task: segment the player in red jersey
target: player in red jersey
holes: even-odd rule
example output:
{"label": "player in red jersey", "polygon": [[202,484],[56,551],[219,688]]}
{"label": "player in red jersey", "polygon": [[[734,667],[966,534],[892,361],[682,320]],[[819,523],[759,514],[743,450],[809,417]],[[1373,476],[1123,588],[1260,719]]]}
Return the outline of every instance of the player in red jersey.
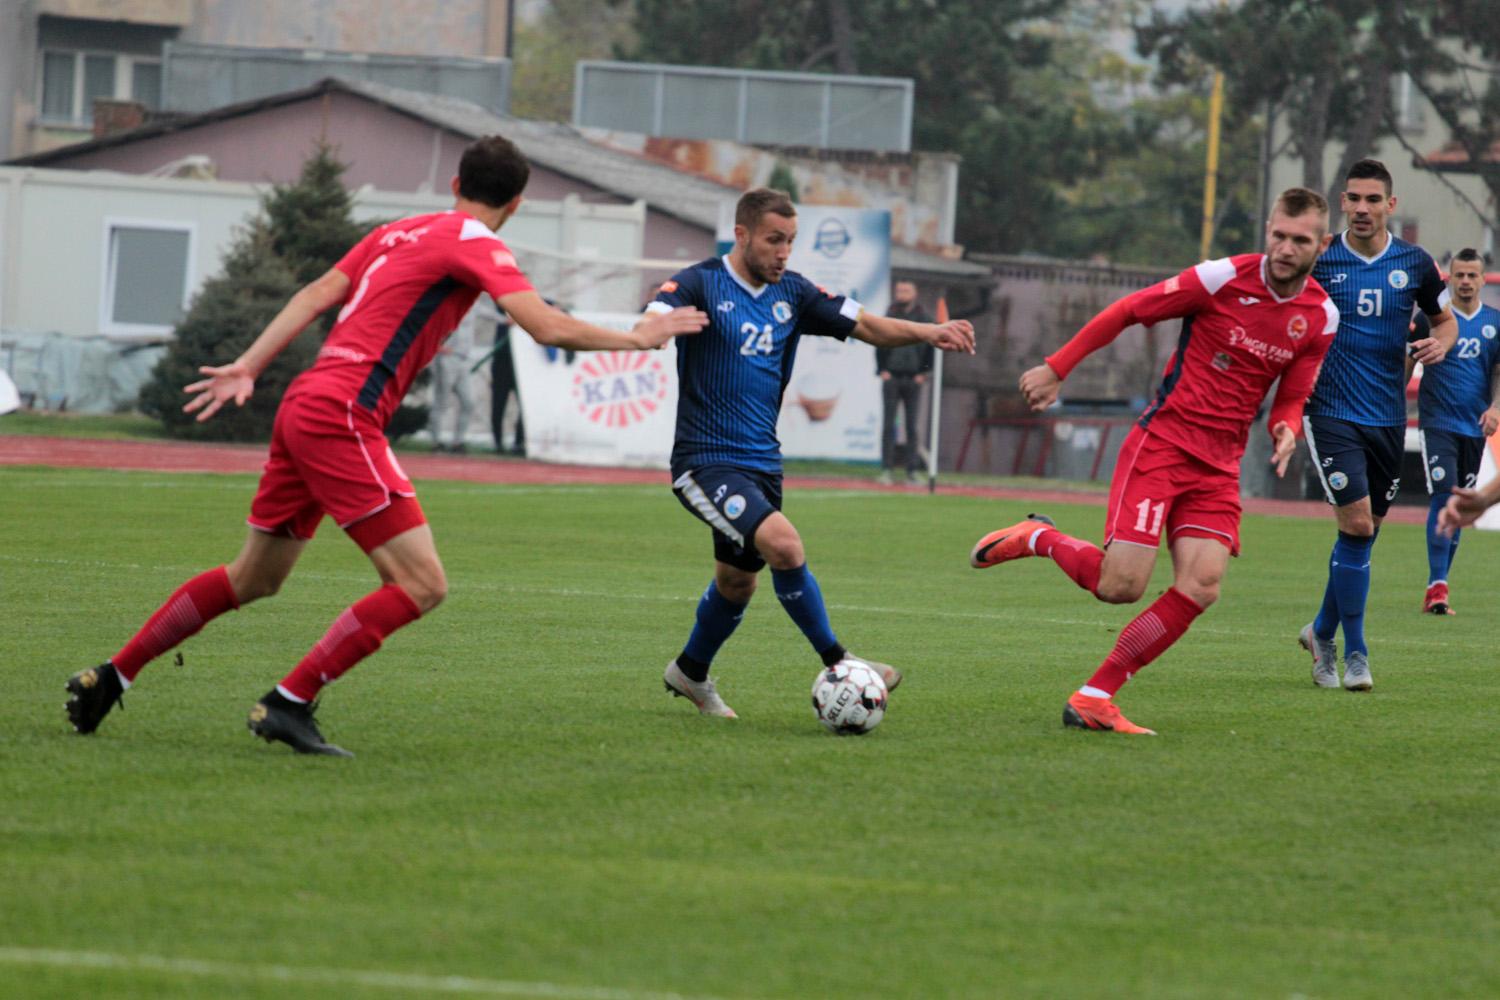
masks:
{"label": "player in red jersey", "polygon": [[1120,300],[1094,318],[1060,350],[1021,376],[1020,389],[1033,410],[1043,410],[1056,400],[1061,382],[1086,355],[1109,343],[1128,326],[1182,318],[1182,332],[1158,392],[1122,444],[1112,482],[1103,549],[1060,532],[1042,514],[983,536],[971,552],[970,563],[978,569],[1033,555],[1048,556],[1081,587],[1107,603],[1134,603],[1146,591],[1165,529],[1174,570],[1173,587],[1124,628],[1109,656],[1064,708],[1064,725],[1125,733],[1155,734],[1126,720],[1112,701],[1120,686],[1184,634],[1194,619],[1216,600],[1229,557],[1238,554],[1239,465],[1256,411],[1272,383],[1281,379],[1267,424],[1275,445],[1271,462],[1283,476],[1301,428],[1301,412],[1337,326],[1339,312],[1309,273],[1329,239],[1327,202],[1315,192],[1295,187],[1280,195],[1266,229],[1266,252],[1208,261]]}
{"label": "player in red jersey", "polygon": [[205,421],[229,401],[242,406],[254,390],[254,380],[280,350],[329,307],[343,305],[313,367],[295,378],[278,408],[267,462],[247,520],[251,530],[236,559],[184,582],[113,658],[68,679],[67,715],[78,733],[92,733],[146,663],[198,632],[208,620],[279,590],[326,512],[367,553],[383,585],[345,610],[297,666],[253,707],[248,727],[267,741],[279,740],[304,753],[348,755],[324,740],[313,719],[314,700],[321,688],[376,650],[391,633],[434,609],[446,597],[446,579],[416,494],[387,443],[383,430],[415,378],[483,291],[538,342],[576,350],[648,349],[701,329],[709,317],[693,307],[645,317],[627,334],[590,325],[551,307],[534,291],[496,232],[518,209],[530,169],[524,157],[508,140],[493,135],[467,147],[451,186],[457,202],[451,211],[408,218],[375,228],[326,273],[299,291],[239,358],[227,365],[201,367],[203,379],[185,388],[196,396],[184,407]]}

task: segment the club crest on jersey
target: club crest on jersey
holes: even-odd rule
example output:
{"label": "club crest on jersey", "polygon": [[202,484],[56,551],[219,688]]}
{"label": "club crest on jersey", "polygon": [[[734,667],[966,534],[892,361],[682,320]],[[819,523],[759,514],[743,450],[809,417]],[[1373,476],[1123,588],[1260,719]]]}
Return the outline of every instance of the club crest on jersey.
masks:
{"label": "club crest on jersey", "polygon": [[571,395],[580,412],[591,422],[606,428],[624,428],[645,420],[662,406],[668,392],[668,372],[652,351],[599,352],[579,363],[574,377]]}
{"label": "club crest on jersey", "polygon": [[1491,324],[1487,324],[1482,327],[1481,333],[1485,340],[1493,340],[1496,335],[1496,327]]}
{"label": "club crest on jersey", "polygon": [[1216,368],[1222,371],[1226,371],[1232,366],[1232,359],[1230,355],[1225,352],[1217,352],[1210,363]]}
{"label": "club crest on jersey", "polygon": [[1346,474],[1342,472],[1333,472],[1328,478],[1329,486],[1335,491],[1343,490],[1348,484],[1348,478]]}
{"label": "club crest on jersey", "polygon": [[783,300],[777,300],[772,307],[772,312],[773,316],[778,323],[787,323],[792,317],[792,310],[789,304]]}
{"label": "club crest on jersey", "polygon": [[1397,269],[1390,272],[1388,276],[1388,282],[1393,289],[1403,289],[1409,284],[1409,277],[1404,270]]}
{"label": "club crest on jersey", "polygon": [[1289,338],[1295,340],[1300,338],[1306,334],[1308,330],[1308,324],[1306,318],[1300,314],[1296,314],[1289,321],[1287,325],[1286,332]]}
{"label": "club crest on jersey", "polygon": [[1445,470],[1440,466],[1434,466],[1430,471],[1431,477],[1434,482],[1440,482],[1445,478],[1446,474]]}
{"label": "club crest on jersey", "polygon": [[729,497],[724,503],[723,508],[725,516],[731,520],[737,519],[740,515],[744,513],[746,506],[745,498],[742,495],[736,494]]}

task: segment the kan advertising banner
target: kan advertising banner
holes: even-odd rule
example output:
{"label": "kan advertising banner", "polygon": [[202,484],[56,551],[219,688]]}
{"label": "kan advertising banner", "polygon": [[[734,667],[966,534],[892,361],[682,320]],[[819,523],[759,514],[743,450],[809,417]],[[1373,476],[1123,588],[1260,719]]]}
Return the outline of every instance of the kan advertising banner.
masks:
{"label": "kan advertising banner", "polygon": [[[510,339],[525,424],[528,456],[545,462],[668,469],[672,445],[677,401],[676,350],[672,343],[657,351],[576,352],[541,346],[523,334]],[[573,314],[593,324],[628,331],[641,317],[634,313],[579,312]]]}
{"label": "kan advertising banner", "polygon": [[[880,384],[876,375],[874,347],[854,339],[844,342],[822,337],[802,337],[777,428],[784,456],[879,462],[882,403]],[[883,316],[889,305],[890,273],[890,212],[883,210],[797,205],[798,233],[788,265],[825,290],[855,299],[871,312]],[[722,205],[717,239],[720,254],[733,248],[733,202]]]}

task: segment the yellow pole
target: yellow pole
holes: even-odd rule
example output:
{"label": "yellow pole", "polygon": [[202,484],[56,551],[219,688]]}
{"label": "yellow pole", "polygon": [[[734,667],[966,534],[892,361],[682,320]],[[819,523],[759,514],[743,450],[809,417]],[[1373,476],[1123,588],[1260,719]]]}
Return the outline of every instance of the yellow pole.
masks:
{"label": "yellow pole", "polygon": [[1213,78],[1209,110],[1206,167],[1200,246],[1200,259],[1207,259],[1213,235],[1216,194],[1216,178],[1219,158],[1220,128],[1223,100],[1224,77],[1222,72],[1216,71]]}

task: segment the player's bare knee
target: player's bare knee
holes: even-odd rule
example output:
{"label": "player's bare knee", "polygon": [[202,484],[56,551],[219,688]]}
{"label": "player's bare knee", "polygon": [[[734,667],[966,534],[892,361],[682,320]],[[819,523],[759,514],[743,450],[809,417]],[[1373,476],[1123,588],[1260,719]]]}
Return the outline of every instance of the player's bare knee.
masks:
{"label": "player's bare knee", "polygon": [[1217,601],[1220,593],[1220,581],[1216,579],[1203,581],[1192,581],[1178,586],[1177,589],[1200,607],[1205,610]]}
{"label": "player's bare knee", "polygon": [[720,575],[716,580],[716,588],[721,596],[726,600],[736,604],[748,604],[757,588],[757,577],[751,573],[728,578]]}
{"label": "player's bare knee", "polygon": [[1147,581],[1125,576],[1102,576],[1094,592],[1097,598],[1107,603],[1118,604],[1135,603],[1144,593]]}

